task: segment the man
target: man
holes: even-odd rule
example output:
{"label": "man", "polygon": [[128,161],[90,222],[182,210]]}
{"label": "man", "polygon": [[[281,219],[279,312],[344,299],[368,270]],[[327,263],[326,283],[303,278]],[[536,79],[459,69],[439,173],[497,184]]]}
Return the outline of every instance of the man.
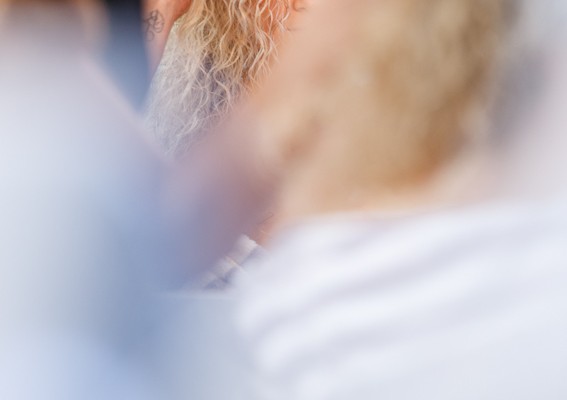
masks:
{"label": "man", "polygon": [[567,7],[560,1],[434,0],[373,1],[329,0],[312,12],[311,29],[296,45],[252,107],[265,158],[276,158],[282,167],[277,175],[286,183],[283,198],[287,225],[273,241],[271,259],[264,262],[242,283],[243,300],[239,320],[244,337],[251,343],[261,379],[262,398],[305,400],[386,399],[561,399],[567,397],[567,385],[561,372],[567,368],[566,336],[567,235],[565,110],[567,43]]}

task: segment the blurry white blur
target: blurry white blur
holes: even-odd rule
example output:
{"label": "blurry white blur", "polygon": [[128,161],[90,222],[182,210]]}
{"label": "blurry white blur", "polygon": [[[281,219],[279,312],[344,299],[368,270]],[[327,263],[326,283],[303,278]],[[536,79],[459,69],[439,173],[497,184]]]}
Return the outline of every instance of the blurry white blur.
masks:
{"label": "blurry white blur", "polygon": [[0,274],[0,398],[5,399],[150,399],[161,398],[150,358],[156,345],[155,314],[148,281],[158,262],[164,262],[158,195],[163,166],[139,138],[134,118],[121,98],[88,56],[80,38],[82,33],[71,23],[73,15],[64,7],[47,6],[43,9],[23,9],[2,22],[0,81],[0,133]]}

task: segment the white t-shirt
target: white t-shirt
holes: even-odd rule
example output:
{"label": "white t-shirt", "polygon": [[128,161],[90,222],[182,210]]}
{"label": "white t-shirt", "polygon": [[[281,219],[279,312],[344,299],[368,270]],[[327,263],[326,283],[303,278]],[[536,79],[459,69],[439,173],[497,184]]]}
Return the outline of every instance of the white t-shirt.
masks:
{"label": "white t-shirt", "polygon": [[563,399],[567,397],[567,208],[563,201],[535,204],[496,204],[450,210],[408,218],[382,219],[371,216],[343,216],[311,221],[287,231],[272,245],[270,258],[240,281],[242,297],[238,319],[240,330],[250,344],[260,379],[259,398],[294,400],[369,399],[416,400]]}

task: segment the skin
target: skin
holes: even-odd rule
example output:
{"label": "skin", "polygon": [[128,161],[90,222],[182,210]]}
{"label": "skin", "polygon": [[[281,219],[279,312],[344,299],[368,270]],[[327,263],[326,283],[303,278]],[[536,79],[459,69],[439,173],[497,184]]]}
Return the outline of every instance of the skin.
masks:
{"label": "skin", "polygon": [[146,0],[143,7],[143,19],[148,48],[150,68],[152,74],[157,67],[162,56],[171,30],[175,22],[183,15],[188,12],[192,2],[191,0]]}

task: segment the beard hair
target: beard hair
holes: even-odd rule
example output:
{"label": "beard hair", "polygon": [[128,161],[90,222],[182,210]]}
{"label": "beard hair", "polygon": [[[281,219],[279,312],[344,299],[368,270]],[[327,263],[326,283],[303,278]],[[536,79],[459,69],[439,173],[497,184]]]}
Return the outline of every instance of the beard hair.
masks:
{"label": "beard hair", "polygon": [[146,109],[146,123],[152,136],[163,148],[168,156],[175,159],[186,153],[191,146],[203,139],[206,134],[224,118],[239,99],[257,84],[259,80],[267,71],[276,53],[276,39],[285,29],[285,23],[290,13],[289,0],[195,0],[189,12],[176,23],[151,86]]}

